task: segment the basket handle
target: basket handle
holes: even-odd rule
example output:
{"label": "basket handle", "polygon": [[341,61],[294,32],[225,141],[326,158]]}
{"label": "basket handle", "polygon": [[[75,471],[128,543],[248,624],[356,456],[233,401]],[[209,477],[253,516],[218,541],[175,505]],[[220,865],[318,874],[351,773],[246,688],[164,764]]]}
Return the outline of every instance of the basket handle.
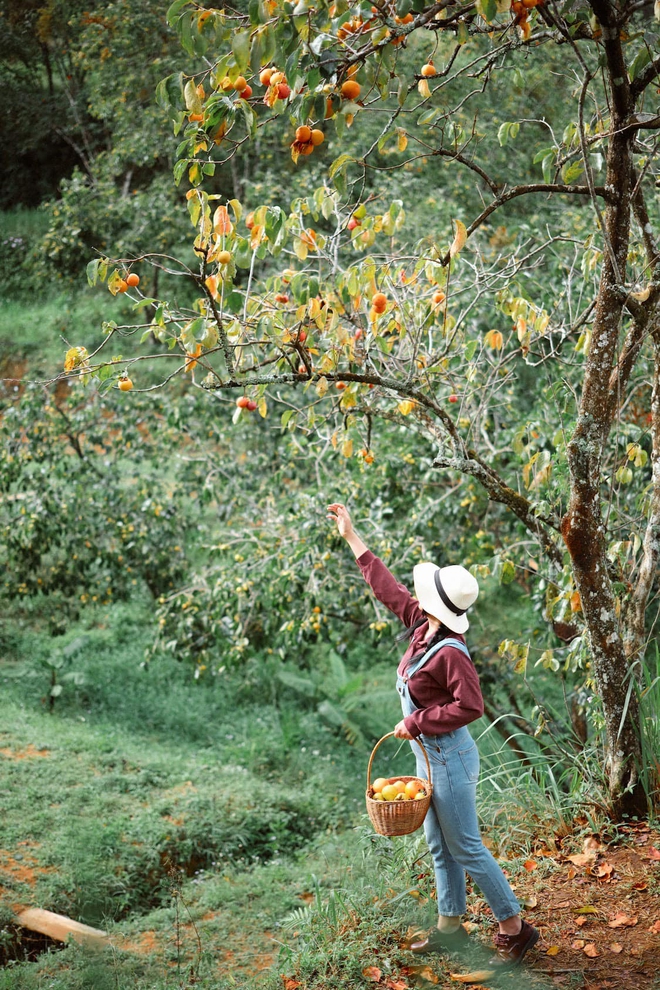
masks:
{"label": "basket handle", "polygon": [[[393,732],[389,732],[380,739],[376,744],[373,749],[369,760],[367,772],[367,791],[370,789],[371,785],[370,779],[372,766],[375,754],[379,746],[388,738],[396,734]],[[427,777],[428,782],[431,783],[431,768],[426,750],[422,742],[418,739],[412,739],[421,747],[426,763],[428,776]]]}

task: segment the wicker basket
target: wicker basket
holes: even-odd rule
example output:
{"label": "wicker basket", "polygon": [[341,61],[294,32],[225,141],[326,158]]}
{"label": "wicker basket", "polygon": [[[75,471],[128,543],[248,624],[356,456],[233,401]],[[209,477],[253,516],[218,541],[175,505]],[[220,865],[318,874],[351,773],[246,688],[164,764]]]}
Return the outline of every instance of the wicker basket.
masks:
{"label": "wicker basket", "polygon": [[421,741],[415,740],[422,750],[426,763],[428,780],[414,776],[396,776],[389,780],[401,780],[405,783],[415,780],[423,784],[427,796],[419,800],[391,801],[379,801],[374,799],[371,784],[371,770],[375,753],[383,741],[395,734],[391,732],[381,738],[376,744],[370,756],[367,773],[366,805],[368,813],[375,830],[381,834],[389,836],[409,834],[417,830],[422,824],[430,806],[432,793],[431,772],[427,753]]}

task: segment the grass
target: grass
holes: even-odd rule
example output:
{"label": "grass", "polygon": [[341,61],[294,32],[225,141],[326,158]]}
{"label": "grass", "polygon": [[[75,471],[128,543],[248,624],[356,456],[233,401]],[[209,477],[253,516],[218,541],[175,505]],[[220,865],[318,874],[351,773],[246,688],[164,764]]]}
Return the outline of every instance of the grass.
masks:
{"label": "grass", "polygon": [[[374,837],[363,816],[364,773],[369,747],[350,747],[293,698],[280,697],[275,706],[265,681],[243,701],[240,676],[199,684],[171,657],[161,657],[146,670],[141,661],[151,635],[148,600],[88,610],[81,622],[56,640],[18,623],[5,624],[2,637],[0,721],[0,805],[3,823],[0,880],[4,905],[30,904],[61,912],[112,931],[117,945],[132,944],[103,960],[75,947],[10,967],[0,989],[79,987],[164,987],[179,965],[194,966],[208,988],[277,986],[281,967],[304,976],[309,987],[359,986],[370,945],[394,954],[401,966],[406,957],[393,943],[410,925],[425,926],[433,912],[430,870],[421,833],[398,842]],[[54,648],[83,637],[85,645],[75,653],[76,679],[67,683],[52,712],[47,711],[48,673],[42,662]],[[407,744],[382,753],[384,774],[403,772],[411,763]],[[335,912],[330,932],[349,924],[352,939],[323,941],[319,933],[328,912]],[[383,711],[383,732],[397,715],[394,698],[391,711]],[[375,684],[392,676],[387,668],[372,673]],[[420,902],[405,892],[421,890]]]}
{"label": "grass", "polygon": [[9,237],[18,237],[35,238],[45,233],[48,227],[48,217],[46,213],[36,209],[34,210],[19,208],[0,212],[0,238]]}

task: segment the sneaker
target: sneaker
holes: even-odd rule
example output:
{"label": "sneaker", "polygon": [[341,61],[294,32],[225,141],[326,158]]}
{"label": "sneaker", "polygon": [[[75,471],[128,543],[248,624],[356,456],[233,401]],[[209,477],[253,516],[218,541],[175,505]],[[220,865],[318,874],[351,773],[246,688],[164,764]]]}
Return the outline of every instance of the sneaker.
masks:
{"label": "sneaker", "polygon": [[520,932],[515,935],[509,935],[498,932],[494,937],[494,942],[496,954],[490,958],[489,964],[495,966],[516,966],[520,964],[528,950],[534,946],[540,937],[539,931],[523,920]]}
{"label": "sneaker", "polygon": [[436,928],[431,930],[427,937],[421,941],[413,943],[408,947],[413,954],[442,953],[456,951],[467,946],[469,940],[469,936],[463,927],[459,926],[457,930],[453,932],[442,932]]}

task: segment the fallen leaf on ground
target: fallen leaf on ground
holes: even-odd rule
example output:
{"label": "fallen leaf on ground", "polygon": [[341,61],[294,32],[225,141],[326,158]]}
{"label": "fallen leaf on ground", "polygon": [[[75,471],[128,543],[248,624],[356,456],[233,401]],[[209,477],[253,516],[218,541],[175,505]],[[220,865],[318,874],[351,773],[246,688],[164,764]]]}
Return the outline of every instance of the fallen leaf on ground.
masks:
{"label": "fallen leaf on ground", "polygon": [[536,895],[530,895],[530,896],[523,898],[521,902],[525,907],[530,908],[536,907],[538,903],[538,899]]}
{"label": "fallen leaf on ground", "polygon": [[455,981],[463,983],[479,983],[493,976],[495,971],[484,970],[480,970],[466,974],[450,974],[450,978]]}
{"label": "fallen leaf on ground", "polygon": [[386,981],[384,985],[389,990],[408,990],[408,986],[407,982],[398,980],[390,977]]}
{"label": "fallen leaf on ground", "polygon": [[535,869],[538,865],[536,861],[530,859],[525,861],[523,865],[527,871],[531,871]]}
{"label": "fallen leaf on ground", "polygon": [[571,866],[567,872],[567,878],[570,880],[574,879],[577,873],[576,869],[572,866]]}
{"label": "fallen leaf on ground", "polygon": [[649,884],[645,881],[641,880],[634,883],[632,887],[636,890],[641,891],[647,890]]}
{"label": "fallen leaf on ground", "polygon": [[546,951],[546,955],[553,956],[558,955],[561,950],[560,946],[552,945]]}
{"label": "fallen leaf on ground", "polygon": [[292,978],[286,976],[282,974],[281,977],[284,986],[284,990],[296,990],[301,986],[300,982]]}
{"label": "fallen leaf on ground", "polygon": [[660,851],[656,847],[652,846],[648,849],[648,857],[653,860],[660,860]]}
{"label": "fallen leaf on ground", "polygon": [[369,966],[362,969],[362,974],[366,979],[374,981],[379,982],[382,976],[382,970],[375,966]]}
{"label": "fallen leaf on ground", "polygon": [[576,949],[583,949],[586,943],[584,939],[576,939],[571,944],[571,948]]}
{"label": "fallen leaf on ground", "polygon": [[599,877],[606,877],[610,875],[613,871],[613,866],[606,862],[602,862],[604,863],[599,864],[592,869],[592,874]]}
{"label": "fallen leaf on ground", "polygon": [[598,909],[591,905],[585,905],[575,909],[575,913],[583,915],[590,914],[598,914]]}
{"label": "fallen leaf on ground", "polygon": [[588,918],[588,917],[584,915],[578,918],[577,917],[575,924],[579,927],[581,927],[586,924],[589,919]]}
{"label": "fallen leaf on ground", "polygon": [[623,951],[623,944],[614,942],[616,943],[611,943],[608,947],[611,952],[617,954]]}
{"label": "fallen leaf on ground", "polygon": [[589,943],[584,946],[583,950],[584,954],[591,958],[598,957],[600,954],[595,944],[593,943]]}
{"label": "fallen leaf on ground", "polygon": [[632,927],[636,925],[638,921],[638,917],[632,918],[624,913],[619,912],[608,922],[608,926],[612,928],[627,927]]}
{"label": "fallen leaf on ground", "polygon": [[558,903],[555,907],[556,909],[560,909],[567,908],[571,907],[571,903],[570,901],[566,901],[564,902]]}
{"label": "fallen leaf on ground", "polygon": [[596,857],[596,852],[590,852],[588,853],[576,854],[566,857],[568,861],[579,867],[587,866],[595,861]]}
{"label": "fallen leaf on ground", "polygon": [[648,928],[648,931],[652,933],[660,933],[660,920],[656,920],[653,925]]}
{"label": "fallen leaf on ground", "polygon": [[426,965],[413,965],[405,968],[406,974],[408,975],[412,975],[429,983],[438,984],[439,978],[430,966]]}

